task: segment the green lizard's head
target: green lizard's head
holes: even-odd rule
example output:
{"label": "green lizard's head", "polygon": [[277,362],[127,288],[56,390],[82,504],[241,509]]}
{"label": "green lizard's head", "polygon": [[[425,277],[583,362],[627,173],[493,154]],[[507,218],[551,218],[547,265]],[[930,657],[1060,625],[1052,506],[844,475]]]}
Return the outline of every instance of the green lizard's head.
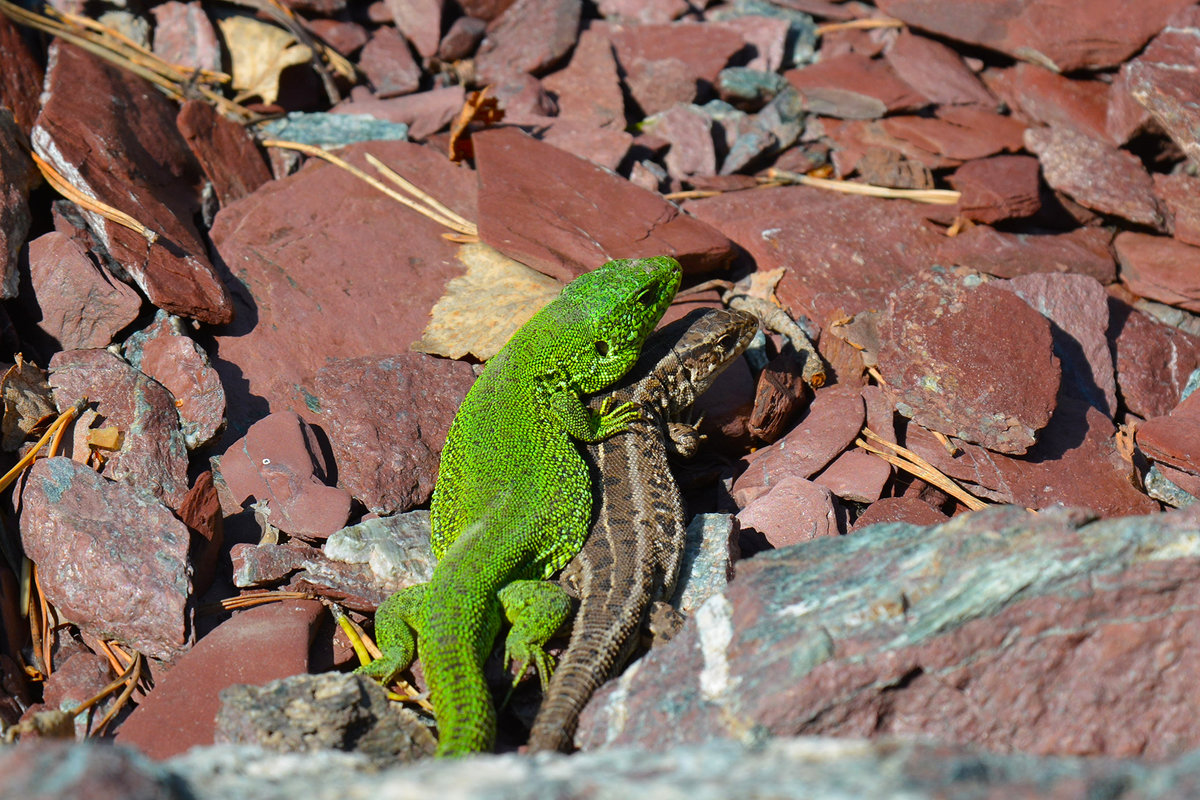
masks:
{"label": "green lizard's head", "polygon": [[576,343],[576,363],[572,371],[579,389],[586,393],[598,391],[622,377],[637,361],[642,345],[661,319],[679,287],[681,276],[680,264],[672,257],[661,256],[652,258],[612,260],[593,271],[580,276],[563,290],[562,299],[582,312],[583,318],[591,321],[591,340]]}

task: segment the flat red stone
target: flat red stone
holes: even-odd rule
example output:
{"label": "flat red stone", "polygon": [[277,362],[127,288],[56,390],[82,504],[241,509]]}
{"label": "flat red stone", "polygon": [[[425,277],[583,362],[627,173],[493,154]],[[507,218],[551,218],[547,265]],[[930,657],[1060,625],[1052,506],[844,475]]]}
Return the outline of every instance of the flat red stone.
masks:
{"label": "flat red stone", "polygon": [[1022,454],[1035,443],[1053,412],[1061,376],[1059,361],[1053,354],[1050,326],[1046,319],[1013,295],[981,282],[974,273],[956,274],[939,269],[923,273],[889,299],[887,312],[880,321],[881,346],[877,363],[901,414],[929,428],[1004,453]]}
{"label": "flat red stone", "polygon": [[1025,133],[1026,147],[1038,155],[1046,182],[1052,187],[1063,192],[1082,205],[1092,210],[1121,217],[1135,223],[1157,227],[1163,223],[1155,198],[1153,181],[1141,161],[1131,153],[1118,149],[1103,141],[1089,137],[1065,126],[1047,128],[1030,128]]}
{"label": "flat red stone", "polygon": [[[430,310],[449,280],[462,272],[455,246],[442,237],[446,228],[394,201],[340,169],[318,161],[307,165],[294,175],[266,184],[253,194],[219,211],[211,235],[217,252],[234,276],[239,321],[216,331],[213,360],[228,394],[230,426],[221,449],[245,433],[250,423],[273,411],[292,409],[313,418],[302,389],[329,358],[347,358],[387,352],[403,352],[422,335]],[[407,142],[372,142],[343,148],[338,154],[363,169],[372,170],[362,155],[366,150],[467,218],[475,217],[475,174],[451,163],[440,151]]]}
{"label": "flat red stone", "polygon": [[165,674],[156,674],[153,690],[121,725],[116,734],[117,743],[136,747],[152,759],[161,760],[180,754],[193,747],[212,744],[221,690],[235,684],[262,685],[271,681],[308,672],[310,643],[325,608],[317,601],[288,600],[237,612],[203,638]]}
{"label": "flat red stone", "polygon": [[821,61],[803,68],[790,70],[784,73],[789,83],[803,95],[830,90],[855,93],[880,101],[884,112],[911,111],[929,104],[929,100],[898,77],[886,61],[870,59],[860,55],[848,53]]}
{"label": "flat red stone", "polygon": [[1115,298],[1110,298],[1110,320],[1109,337],[1114,356],[1122,397],[1127,408],[1144,419],[1168,414],[1179,402],[1182,392],[1193,370],[1200,366],[1200,338],[1165,324]]}
{"label": "flat red stone", "polygon": [[1193,393],[1168,414],[1147,420],[1138,427],[1136,437],[1139,448],[1151,459],[1162,462],[1192,474],[1200,473],[1200,393]]}
{"label": "flat red stone", "polygon": [[1200,179],[1181,172],[1169,175],[1153,174],[1155,192],[1166,215],[1169,232],[1179,241],[1191,245],[1200,246]]}
{"label": "flat red stone", "polygon": [[732,238],[754,258],[760,272],[786,266],[788,270],[777,288],[778,297],[792,313],[810,316],[823,326],[845,315],[884,307],[888,295],[913,275],[935,262],[944,237],[922,224],[924,209],[905,201],[859,197],[807,187],[784,187],[734,193],[688,202],[685,208]]}
{"label": "flat red stone", "polygon": [[94,215],[88,215],[89,224],[114,258],[155,305],[170,312],[214,324],[228,323],[234,313],[230,294],[208,260],[207,249],[191,221],[198,207],[197,184],[198,168],[174,123],[177,112],[172,102],[147,81],[71,45],[56,41],[52,47],[46,99],[32,136],[34,148],[60,171],[75,176],[75,185],[84,192],[128,214],[162,238],[151,245],[142,234]]}
{"label": "flat red stone", "polygon": [[964,266],[1000,277],[1010,278],[1017,275],[1044,272],[1072,272],[1088,275],[1105,284],[1113,282],[1116,275],[1116,265],[1109,246],[1112,239],[1112,233],[1100,227],[1080,228],[1064,233],[1015,233],[1003,232],[984,225],[978,225],[944,241],[939,254],[939,261],[952,265]]}
{"label": "flat red stone", "polygon": [[1196,137],[1200,127],[1200,109],[1197,102],[1197,83],[1200,78],[1200,12],[1195,5],[1180,3],[1183,7],[1169,21],[1169,26],[1147,46],[1146,51],[1123,70],[1129,90],[1135,100],[1144,106],[1163,129],[1195,164],[1200,165],[1200,140]]}
{"label": "flat red stone", "polygon": [[976,105],[986,108],[996,108],[997,101],[980,80],[966,65],[959,54],[949,47],[932,39],[917,35],[907,28],[902,30],[886,54],[886,59],[897,76],[935,104],[958,105]]}
{"label": "flat red stone", "polygon": [[509,127],[487,130],[473,136],[479,177],[479,227],[481,240],[513,258],[561,280],[570,280],[612,258],[670,255],[678,259],[687,273],[704,273],[724,268],[732,258],[732,244],[712,227],[684,213],[660,197],[586,161]]}
{"label": "flat red stone", "polygon": [[1172,238],[1126,231],[1117,235],[1114,245],[1120,265],[1120,280],[1135,294],[1194,312],[1200,312],[1200,248],[1183,243]]}
{"label": "flat red stone", "polygon": [[1034,157],[1015,155],[1000,155],[967,162],[946,179],[953,188],[963,193],[959,206],[960,213],[967,218],[980,222],[992,223],[1007,219],[1033,216],[1041,207],[1039,165]]}
{"label": "flat red stone", "polygon": [[885,15],[898,18],[914,27],[964,42],[994,49],[1016,58],[1051,66],[1065,73],[1087,68],[1095,69],[1116,66],[1138,51],[1160,29],[1175,10],[1190,4],[1192,0],[1143,0],[1134,7],[1126,0],[1095,0],[1080,4],[1040,2],[1036,0],[1009,0],[1005,2],[962,2],[958,0],[878,0],[876,5]]}
{"label": "flat red stone", "polygon": [[1108,141],[1107,121],[1110,85],[1102,81],[1071,79],[1043,67],[1022,62],[1011,68],[992,71],[990,87],[1012,104],[1019,115],[1041,124],[1069,126],[1092,138]]}

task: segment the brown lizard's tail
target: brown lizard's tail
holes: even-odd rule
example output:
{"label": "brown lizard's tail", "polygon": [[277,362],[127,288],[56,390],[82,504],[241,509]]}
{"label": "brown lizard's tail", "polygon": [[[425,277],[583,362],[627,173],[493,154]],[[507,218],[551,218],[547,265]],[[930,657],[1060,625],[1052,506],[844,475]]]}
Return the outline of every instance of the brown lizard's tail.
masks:
{"label": "brown lizard's tail", "polygon": [[[553,675],[531,731],[528,746],[530,751],[570,751],[581,710],[596,689],[613,675],[633,651],[649,600],[650,571],[645,569],[640,576],[641,586],[626,585],[619,592],[612,585],[584,587],[570,642]],[[590,571],[585,564],[584,575]]]}

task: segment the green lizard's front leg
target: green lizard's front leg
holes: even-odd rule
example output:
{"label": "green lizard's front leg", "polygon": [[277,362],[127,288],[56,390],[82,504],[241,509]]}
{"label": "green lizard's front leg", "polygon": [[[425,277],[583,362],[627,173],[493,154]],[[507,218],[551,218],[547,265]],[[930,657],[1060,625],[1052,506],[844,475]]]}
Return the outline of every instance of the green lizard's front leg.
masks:
{"label": "green lizard's front leg", "polygon": [[598,442],[628,429],[630,423],[638,418],[639,412],[635,404],[627,401],[614,408],[611,398],[606,398],[598,412],[593,411],[584,405],[578,392],[556,380],[546,382],[556,387],[546,392],[547,405],[552,423],[575,439],[589,443]]}

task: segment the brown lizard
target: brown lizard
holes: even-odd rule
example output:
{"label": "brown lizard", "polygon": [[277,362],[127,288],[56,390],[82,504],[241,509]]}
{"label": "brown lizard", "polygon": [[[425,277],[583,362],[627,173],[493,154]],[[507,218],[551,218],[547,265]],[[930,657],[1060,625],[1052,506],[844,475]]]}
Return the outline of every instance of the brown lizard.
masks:
{"label": "brown lizard", "polygon": [[682,499],[666,458],[670,448],[686,454],[696,446],[695,427],[679,423],[695,400],[748,345],[758,327],[756,318],[742,311],[701,309],[662,329],[645,344],[639,365],[616,387],[609,402],[634,402],[642,412],[624,434],[587,447],[587,456],[599,494],[595,518],[584,546],[559,579],[577,592],[581,601],[568,646],[552,676],[529,738],[529,750],[567,750],[571,744],[580,711],[596,688],[615,673],[632,653],[653,601],[667,599],[674,588],[684,544],[685,523]]}

